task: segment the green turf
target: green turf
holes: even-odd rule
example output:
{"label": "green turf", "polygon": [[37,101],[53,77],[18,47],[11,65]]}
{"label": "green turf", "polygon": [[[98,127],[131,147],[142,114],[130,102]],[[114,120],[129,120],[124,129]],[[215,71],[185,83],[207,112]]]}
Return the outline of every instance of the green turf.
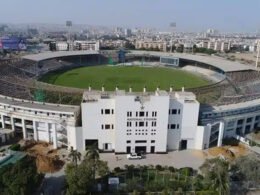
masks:
{"label": "green turf", "polygon": [[100,90],[103,84],[105,87],[105,89],[110,91],[114,90],[116,85],[118,85],[120,89],[127,89],[132,86],[133,91],[141,91],[145,85],[148,91],[154,91],[158,85],[162,89],[168,90],[171,85],[175,89],[179,89],[184,86],[188,88],[198,87],[209,84],[209,81],[206,80],[188,72],[176,69],[163,67],[151,67],[129,66],[107,66],[103,65],[101,66],[83,67],[63,72],[55,72],[49,73],[42,77],[41,81],[47,82],[52,84],[72,87],[83,88],[88,88],[89,84],[94,89]]}

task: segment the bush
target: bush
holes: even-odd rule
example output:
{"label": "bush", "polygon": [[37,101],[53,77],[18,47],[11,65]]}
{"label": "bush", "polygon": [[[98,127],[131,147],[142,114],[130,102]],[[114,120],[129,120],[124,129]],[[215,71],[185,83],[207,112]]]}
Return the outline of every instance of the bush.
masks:
{"label": "bush", "polygon": [[214,191],[196,191],[196,195],[216,195],[216,192]]}
{"label": "bush", "polygon": [[10,146],[9,149],[15,151],[20,151],[21,149],[21,148],[20,144],[14,144]]}
{"label": "bush", "polygon": [[161,171],[163,171],[163,167],[161,165],[157,165],[155,166],[156,170]]}
{"label": "bush", "polygon": [[114,172],[119,173],[121,170],[121,168],[119,167],[115,167],[114,170]]}
{"label": "bush", "polygon": [[193,172],[193,168],[187,167],[183,168],[181,168],[180,171],[181,175],[186,176],[192,176]]}
{"label": "bush", "polygon": [[26,157],[19,161],[14,164],[10,164],[6,165],[1,168],[0,169],[0,194],[34,194],[34,191],[38,188],[41,183],[44,176],[44,175],[38,173],[35,161],[35,159],[31,157],[27,156]]}

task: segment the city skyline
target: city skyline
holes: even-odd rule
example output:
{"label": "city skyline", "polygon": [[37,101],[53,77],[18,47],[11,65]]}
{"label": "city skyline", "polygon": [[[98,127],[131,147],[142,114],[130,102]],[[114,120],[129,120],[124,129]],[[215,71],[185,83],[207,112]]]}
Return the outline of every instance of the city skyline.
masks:
{"label": "city skyline", "polygon": [[[259,7],[260,9],[260,1],[253,0],[249,3],[243,0],[232,0],[228,1],[220,0],[216,2],[210,2],[203,0],[197,0],[196,3],[189,0],[180,2],[175,0],[164,0],[163,3],[152,1],[148,3],[147,1],[129,0],[122,1],[118,0],[114,0],[106,1],[102,0],[90,1],[77,0],[77,2],[57,0],[52,1],[48,0],[41,2],[37,2],[30,0],[23,2],[16,0],[2,2],[3,9],[0,14],[0,23],[26,24],[29,23],[64,24],[66,20],[72,20],[74,24],[83,24],[101,26],[118,26],[134,28],[135,27],[143,27],[156,28],[164,30],[169,30],[169,24],[173,21],[177,23],[176,31],[203,31],[209,28],[217,29],[222,32],[255,32],[260,29],[260,22],[256,19],[260,17]],[[15,18],[10,14],[15,14]]]}

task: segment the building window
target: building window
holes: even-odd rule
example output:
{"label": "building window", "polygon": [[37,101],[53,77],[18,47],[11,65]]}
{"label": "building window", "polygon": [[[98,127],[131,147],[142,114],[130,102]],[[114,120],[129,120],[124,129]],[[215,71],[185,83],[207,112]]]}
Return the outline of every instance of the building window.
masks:
{"label": "building window", "polygon": [[171,124],[170,127],[171,125],[171,129],[176,129],[176,124]]}
{"label": "building window", "polygon": [[141,111],[140,113],[139,111],[139,116],[142,117],[146,116],[145,115],[145,112]]}
{"label": "building window", "polygon": [[155,127],[156,125],[156,121],[152,121],[152,127]]}
{"label": "building window", "polygon": [[106,124],[105,127],[105,129],[110,129],[110,125],[108,124]]}
{"label": "building window", "polygon": [[239,125],[243,124],[244,120],[243,119],[239,119],[241,120],[238,120],[237,125]]}
{"label": "building window", "polygon": [[132,117],[132,112],[128,111],[127,113],[127,117]]}
{"label": "building window", "polygon": [[114,109],[111,109],[111,114],[114,114]]}
{"label": "building window", "polygon": [[143,127],[144,126],[144,122],[139,122],[139,127]]}
{"label": "building window", "polygon": [[173,115],[177,114],[177,109],[172,109],[171,114],[172,112],[172,116]]}
{"label": "building window", "polygon": [[152,111],[152,116],[155,117],[157,116],[157,112],[155,110],[153,113]]}
{"label": "building window", "polygon": [[180,114],[180,109],[178,109],[178,114]]}
{"label": "building window", "polygon": [[148,125],[148,121],[146,121],[146,128]]}
{"label": "building window", "polygon": [[146,117],[148,117],[148,110],[146,113]]}
{"label": "building window", "polygon": [[252,117],[246,119],[248,120],[246,121],[247,123],[252,122]]}
{"label": "building window", "polygon": [[101,128],[102,129],[104,129],[104,125],[102,123]]}
{"label": "building window", "polygon": [[136,117],[138,117],[138,112],[136,112]]}
{"label": "building window", "polygon": [[155,140],[151,140],[151,143],[155,143]]}
{"label": "building window", "polygon": [[110,114],[110,109],[105,109],[105,114]]}
{"label": "building window", "polygon": [[127,140],[126,143],[131,143],[131,140]]}
{"label": "building window", "polygon": [[179,124],[177,124],[177,129],[179,129]]}
{"label": "building window", "polygon": [[131,127],[132,126],[132,122],[127,122],[127,127]]}
{"label": "building window", "polygon": [[101,109],[101,114],[103,114],[103,109]]}
{"label": "building window", "polygon": [[135,143],[146,143],[148,141],[144,140],[136,140]]}

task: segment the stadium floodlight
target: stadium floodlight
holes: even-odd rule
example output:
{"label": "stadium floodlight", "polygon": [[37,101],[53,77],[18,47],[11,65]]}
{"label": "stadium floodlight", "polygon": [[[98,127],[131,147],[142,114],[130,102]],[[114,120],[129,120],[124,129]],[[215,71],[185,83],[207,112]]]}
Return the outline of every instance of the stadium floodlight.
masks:
{"label": "stadium floodlight", "polygon": [[71,27],[72,25],[72,21],[66,21],[66,25],[67,27]]}
{"label": "stadium floodlight", "polygon": [[258,68],[259,55],[260,51],[260,40],[257,40],[257,51],[256,64],[256,68]]}
{"label": "stadium floodlight", "polygon": [[[69,39],[68,37],[69,50],[70,50],[71,40],[71,33],[72,21],[66,21],[66,25],[68,28]],[[72,49],[73,51],[73,47],[72,45]]]}
{"label": "stadium floodlight", "polygon": [[170,53],[172,53],[173,41],[173,32],[175,27],[176,29],[176,22],[172,22],[170,23],[170,27],[172,30],[171,36],[171,40],[170,43],[171,41],[170,48],[171,46],[170,50]]}

